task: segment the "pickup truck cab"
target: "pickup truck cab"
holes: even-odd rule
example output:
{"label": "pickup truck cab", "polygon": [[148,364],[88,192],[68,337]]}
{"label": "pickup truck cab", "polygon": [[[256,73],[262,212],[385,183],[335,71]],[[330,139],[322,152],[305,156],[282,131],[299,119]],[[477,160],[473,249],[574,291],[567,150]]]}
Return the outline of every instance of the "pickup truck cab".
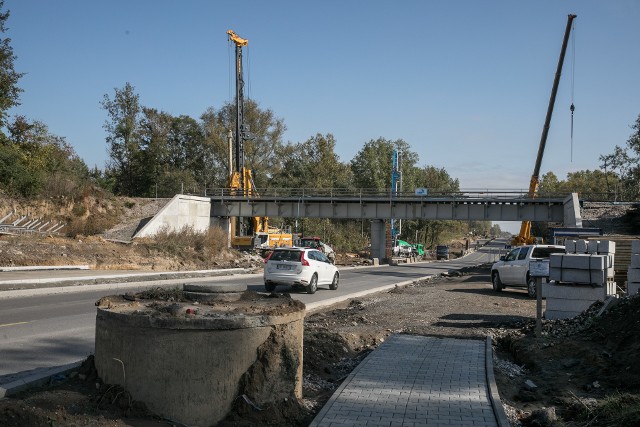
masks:
{"label": "pickup truck cab", "polygon": [[526,245],[514,248],[505,256],[500,257],[500,261],[494,263],[491,269],[491,275],[493,290],[499,292],[506,286],[515,287],[525,287],[529,296],[535,299],[536,293],[535,279],[530,277],[529,272],[529,262],[535,260],[548,260],[551,253],[565,253],[565,247],[558,245]]}

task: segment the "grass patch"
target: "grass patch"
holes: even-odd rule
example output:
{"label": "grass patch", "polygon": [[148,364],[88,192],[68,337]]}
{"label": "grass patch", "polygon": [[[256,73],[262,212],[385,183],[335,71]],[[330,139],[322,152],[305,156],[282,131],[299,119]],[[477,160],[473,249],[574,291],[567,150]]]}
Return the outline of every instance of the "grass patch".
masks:
{"label": "grass patch", "polygon": [[593,427],[616,426],[629,426],[638,425],[638,420],[640,420],[640,395],[628,393],[615,393],[598,402],[596,405],[574,405],[574,412],[567,414],[563,417],[566,426],[589,426]]}
{"label": "grass patch", "polygon": [[227,248],[227,235],[221,228],[215,227],[211,227],[208,231],[204,232],[196,231],[192,226],[184,226],[178,231],[172,230],[167,227],[161,229],[151,238],[144,239],[142,243],[150,249],[166,255],[177,256],[182,256],[189,252],[197,254],[206,258],[210,256],[218,254]]}

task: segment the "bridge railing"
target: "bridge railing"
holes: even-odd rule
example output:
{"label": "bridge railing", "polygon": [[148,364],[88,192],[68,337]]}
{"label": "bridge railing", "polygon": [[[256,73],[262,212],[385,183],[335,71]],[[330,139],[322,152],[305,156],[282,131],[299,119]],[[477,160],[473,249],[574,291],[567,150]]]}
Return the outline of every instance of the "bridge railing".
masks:
{"label": "bridge railing", "polygon": [[[485,200],[490,199],[529,199],[528,191],[523,189],[468,189],[456,191],[433,189],[426,189],[426,191],[405,191],[393,193],[389,188],[382,191],[370,189],[322,188],[273,188],[257,189],[251,194],[244,194],[240,191],[227,188],[209,188],[206,192],[206,197],[219,198],[235,198],[268,199],[274,200],[281,199],[291,200],[296,199],[304,200],[323,199],[358,199],[362,200],[381,199],[397,200],[434,199],[441,198],[466,200],[479,199]],[[568,194],[545,194],[543,198],[564,198]]]}

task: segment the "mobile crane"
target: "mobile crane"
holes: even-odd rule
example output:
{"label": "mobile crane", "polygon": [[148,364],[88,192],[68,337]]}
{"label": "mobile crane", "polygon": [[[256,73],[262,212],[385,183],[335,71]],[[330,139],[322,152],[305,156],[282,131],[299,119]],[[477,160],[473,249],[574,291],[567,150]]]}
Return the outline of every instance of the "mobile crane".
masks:
{"label": "mobile crane", "polygon": [[[258,196],[255,186],[251,170],[245,167],[244,158],[244,141],[251,139],[249,126],[244,123],[244,89],[242,47],[248,46],[248,40],[240,37],[232,30],[227,30],[228,39],[235,44],[236,80],[236,111],[235,136],[231,131],[229,167],[230,172],[228,185],[232,195],[240,195],[245,197]],[[233,248],[251,250],[257,249],[264,253],[275,246],[293,245],[293,237],[291,233],[269,226],[268,217],[261,217],[257,216],[248,218],[248,221],[243,218],[230,218],[230,243]],[[235,139],[235,151],[232,147],[231,138]]]}
{"label": "mobile crane", "polygon": [[[553,111],[558,87],[563,65],[567,46],[573,21],[578,15],[569,14],[558,63],[548,107],[535,164],[529,187],[528,194],[528,198],[535,198],[537,194],[540,179],[539,177],[542,159],[550,126],[550,123]],[[531,221],[523,221],[518,235],[514,237],[512,244],[517,246],[534,243],[534,237],[531,236]]]}

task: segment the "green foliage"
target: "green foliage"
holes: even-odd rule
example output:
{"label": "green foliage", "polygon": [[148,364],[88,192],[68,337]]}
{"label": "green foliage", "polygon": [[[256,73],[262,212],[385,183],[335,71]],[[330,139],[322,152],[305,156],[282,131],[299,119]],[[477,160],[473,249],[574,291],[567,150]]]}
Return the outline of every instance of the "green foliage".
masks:
{"label": "green foliage", "polygon": [[[0,128],[4,127],[7,123],[8,116],[7,112],[13,107],[20,105],[19,96],[22,91],[18,86],[18,80],[25,74],[16,72],[14,68],[14,62],[16,57],[11,46],[11,39],[3,36],[7,30],[6,23],[10,15],[9,11],[3,12],[4,4],[4,0],[0,0],[0,34],[2,34],[0,41]],[[0,136],[4,136],[0,131]]]}
{"label": "green foliage", "polygon": [[619,181],[610,186],[608,181],[607,186],[608,192],[613,192],[616,200],[636,200],[640,199],[640,114],[631,128],[633,132],[627,141],[626,147],[615,146],[613,153],[600,156],[601,166],[607,175],[611,173],[619,179]]}
{"label": "green foliage", "polygon": [[317,134],[304,142],[282,148],[278,157],[282,165],[274,175],[269,185],[279,188],[287,188],[328,189],[335,188],[346,189],[353,188],[353,178],[351,170],[347,165],[341,162],[335,151],[336,142],[332,134],[323,135]]}
{"label": "green foliage", "polygon": [[401,173],[403,177],[403,189],[411,189],[416,185],[415,170],[415,166],[418,161],[418,155],[409,148],[409,144],[402,140],[391,141],[383,138],[368,141],[351,161],[350,165],[354,178],[355,187],[365,189],[376,191],[389,191],[391,188],[391,179],[393,167],[393,161],[392,157],[394,150],[399,151]]}
{"label": "green foliage", "polygon": [[0,170],[0,187],[12,194],[30,197],[38,195],[79,197],[89,181],[89,172],[84,162],[77,156],[72,148],[63,138],[49,133],[47,126],[40,122],[36,121],[31,122],[22,116],[18,116],[7,127],[9,134],[5,139],[5,143],[0,146],[0,162],[3,166]]}
{"label": "green foliage", "polygon": [[139,195],[140,187],[136,174],[144,169],[139,168],[140,150],[140,143],[137,133],[139,126],[141,111],[139,103],[139,95],[136,94],[133,86],[128,81],[122,89],[115,88],[115,93],[112,100],[106,93],[101,103],[102,108],[107,112],[108,117],[103,126],[107,134],[106,140],[109,147],[111,173],[116,179],[114,190],[119,194],[128,195]]}
{"label": "green foliage", "polygon": [[600,170],[583,170],[569,173],[565,181],[559,180],[553,172],[548,172],[541,177],[538,194],[555,196],[562,195],[567,195],[570,193],[580,193],[581,198],[588,198],[592,200],[610,200],[616,196],[616,191],[621,187],[621,182],[618,176],[612,171],[604,172]]}
{"label": "green foliage", "polygon": [[42,189],[45,178],[43,171],[30,168],[23,152],[20,148],[14,145],[0,145],[0,186],[10,194],[28,197],[36,195]]}
{"label": "green foliage", "polygon": [[[255,184],[257,188],[267,188],[271,179],[280,169],[282,165],[280,155],[284,146],[282,140],[283,135],[286,128],[282,119],[276,117],[273,111],[260,109],[258,104],[252,100],[246,100],[244,104],[244,115],[245,125],[249,128],[252,138],[244,142],[244,166],[252,170]],[[229,163],[229,129],[235,129],[235,104],[226,103],[221,109],[217,110],[210,108],[201,116],[201,123],[204,133],[204,144],[206,148],[208,167],[214,174],[206,180],[221,186],[226,186],[227,179],[231,171]]]}

